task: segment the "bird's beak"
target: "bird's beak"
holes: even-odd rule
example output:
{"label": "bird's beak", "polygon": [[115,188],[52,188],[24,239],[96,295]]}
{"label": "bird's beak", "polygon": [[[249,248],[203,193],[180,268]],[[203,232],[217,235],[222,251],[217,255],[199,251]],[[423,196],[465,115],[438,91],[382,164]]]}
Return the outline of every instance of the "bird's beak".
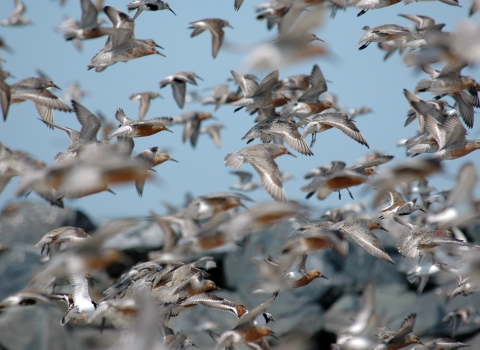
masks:
{"label": "bird's beak", "polygon": [[426,211],[421,208],[419,208],[419,210],[425,213],[428,213]]}
{"label": "bird's beak", "polygon": [[173,131],[167,128],[165,128],[165,132],[166,131],[173,133]]}
{"label": "bird's beak", "polygon": [[164,49],[163,47],[155,43],[155,45],[157,48]]}
{"label": "bird's beak", "polygon": [[319,277],[329,280],[329,278],[327,276],[323,275],[322,275]]}
{"label": "bird's beak", "polygon": [[109,188],[106,190],[114,195],[116,195],[116,193]]}
{"label": "bird's beak", "polygon": [[388,232],[390,232],[388,230],[381,226],[380,225],[380,229],[385,231]]}
{"label": "bird's beak", "polygon": [[[192,343],[191,342],[191,346],[198,348],[200,348],[198,346]],[[172,12],[173,12],[173,11],[172,10]]]}
{"label": "bird's beak", "polygon": [[196,78],[200,79],[200,80],[204,81],[204,79],[200,77],[197,75],[196,74]]}
{"label": "bird's beak", "polygon": [[278,340],[279,339],[274,332],[270,330],[271,333],[270,334],[274,339]]}
{"label": "bird's beak", "polygon": [[161,56],[165,57],[167,56],[163,54],[158,51],[156,51],[156,55],[157,54]]}
{"label": "bird's beak", "polygon": [[171,158],[168,159],[171,161],[178,162],[178,160]]}
{"label": "bird's beak", "polygon": [[227,26],[231,28],[234,29],[234,27],[230,25]]}
{"label": "bird's beak", "polygon": [[63,90],[55,84],[54,83],[53,87],[58,89],[61,90]]}
{"label": "bird's beak", "polygon": [[176,17],[176,13],[170,8],[169,9]]}
{"label": "bird's beak", "polygon": [[292,156],[296,158],[297,158],[297,156],[290,152],[287,152],[287,154]]}

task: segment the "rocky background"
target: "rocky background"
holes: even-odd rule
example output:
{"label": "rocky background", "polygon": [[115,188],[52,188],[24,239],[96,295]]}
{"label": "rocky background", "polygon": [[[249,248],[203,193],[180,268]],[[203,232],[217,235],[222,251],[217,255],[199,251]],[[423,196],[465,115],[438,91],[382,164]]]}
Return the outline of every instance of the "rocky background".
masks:
{"label": "rocky background", "polygon": [[[450,312],[462,307],[480,308],[480,293],[448,299],[448,294],[458,285],[451,277],[441,272],[431,277],[423,293],[418,295],[415,286],[407,281],[405,271],[416,264],[417,259],[402,258],[397,252],[395,235],[402,234],[403,228],[394,222],[381,222],[390,232],[377,235],[396,264],[392,265],[372,256],[350,241],[348,256],[344,259],[329,250],[309,254],[307,269],[317,268],[330,279],[317,279],[305,287],[282,291],[269,309],[275,321],[269,324],[281,340],[268,339],[272,348],[328,349],[335,342],[337,333],[350,324],[360,306],[361,291],[369,280],[375,285],[376,309],[380,324],[396,329],[404,318],[411,313],[417,314],[414,332],[425,343],[432,339],[451,336],[451,326],[441,319]],[[68,209],[61,209],[42,203],[19,201],[10,203],[2,209],[0,217],[0,239],[3,249],[0,255],[0,300],[27,287],[32,278],[42,267],[44,257],[34,246],[45,233],[62,226],[74,226],[84,228],[88,233],[96,227],[85,213]],[[104,349],[113,346],[120,332],[109,325],[100,333],[99,324],[87,324],[81,320],[74,324],[70,321],[64,328],[58,323],[66,310],[63,306],[34,305],[7,309],[0,313],[0,349]],[[270,295],[251,293],[258,278],[257,271],[250,262],[251,258],[278,254],[286,236],[300,225],[296,222],[290,221],[275,226],[264,232],[254,234],[247,246],[230,251],[212,254],[218,266],[208,272],[214,276],[215,283],[223,290],[214,293],[250,308],[264,302]],[[102,293],[122,273],[138,262],[146,261],[149,251],[159,250],[163,243],[163,233],[151,219],[140,219],[136,227],[116,235],[104,243],[123,252],[122,260],[92,277],[97,281],[89,288],[92,300],[102,299]],[[236,324],[237,320],[232,314],[200,306],[186,310],[168,323],[176,332],[183,330],[196,345],[203,349],[213,349],[215,345],[206,330],[213,330],[220,333]],[[471,349],[480,349],[480,315],[475,311],[467,324],[460,324],[454,339],[469,344]],[[442,262],[454,263],[451,250],[441,247],[437,255]],[[480,225],[466,230],[469,239],[480,242]],[[359,212],[345,211],[341,218],[360,216]],[[299,346],[292,342],[299,338],[309,341]],[[68,287],[56,291],[69,293]]]}

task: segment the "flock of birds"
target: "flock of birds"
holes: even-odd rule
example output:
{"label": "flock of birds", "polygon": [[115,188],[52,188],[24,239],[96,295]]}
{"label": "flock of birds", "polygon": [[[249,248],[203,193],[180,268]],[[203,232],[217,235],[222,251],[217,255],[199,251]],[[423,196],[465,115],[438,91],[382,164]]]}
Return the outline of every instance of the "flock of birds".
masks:
{"label": "flock of birds", "polygon": [[[427,155],[378,170],[395,157],[374,151],[352,166],[338,160],[309,171],[304,177],[310,181],[299,190],[322,201],[335,192],[346,190],[353,200],[349,187],[361,186],[373,193],[372,208],[379,208],[373,216],[363,207],[348,206],[326,212],[320,221],[308,222],[309,206],[288,200],[282,184],[290,175],[281,172],[275,160],[280,155],[312,156],[317,134],[332,129],[340,129],[339,137],[351,139],[368,148],[368,141],[355,124],[355,117],[372,111],[366,107],[345,111],[333,97],[322,99],[329,87],[318,63],[308,73],[280,79],[278,68],[327,51],[312,31],[320,22],[319,15],[329,7],[333,13],[351,6],[364,12],[392,5],[400,1],[277,0],[259,5],[257,19],[268,21],[268,27],[278,26],[278,39],[252,51],[251,66],[272,69],[263,79],[232,70],[230,79],[238,86],[233,92],[224,84],[215,87],[212,95],[201,102],[219,107],[226,104],[256,116],[255,125],[241,138],[249,143],[258,138],[262,141],[226,155],[223,161],[241,181],[230,188],[247,192],[262,187],[275,201],[247,206],[253,199],[238,192],[219,192],[192,198],[181,208],[172,208],[168,216],[150,215],[165,237],[162,250],[149,252],[150,261],[137,263],[117,279],[96,302],[90,298],[91,277],[122,257],[119,251],[101,246],[108,238],[137,224],[137,219],[125,219],[106,224],[89,234],[77,227],[61,227],[45,234],[35,247],[48,255],[44,267],[25,289],[0,301],[0,311],[35,304],[68,305],[59,325],[80,321],[111,324],[120,331],[119,348],[182,349],[195,345],[183,331],[175,333],[167,323],[174,317],[184,317],[192,306],[207,307],[230,313],[239,320],[233,329],[209,329],[214,349],[232,349],[241,343],[252,349],[270,349],[268,338],[277,336],[267,324],[276,317],[268,311],[278,294],[288,289],[303,287],[325,276],[317,269],[307,270],[308,255],[327,248],[346,258],[350,239],[376,258],[395,264],[373,231],[385,230],[382,221],[397,225],[397,249],[402,256],[420,260],[406,275],[409,283],[418,283],[418,293],[422,293],[430,276],[442,271],[454,277],[457,282],[448,299],[477,292],[480,286],[480,261],[476,244],[466,241],[480,215],[480,203],[473,195],[479,174],[473,162],[466,162],[459,171],[453,189],[437,192],[428,182],[429,178],[444,171],[447,160],[461,158],[480,148],[480,140],[466,139],[467,128],[473,128],[475,109],[480,108],[479,85],[473,77],[461,75],[463,68],[480,62],[480,56],[466,47],[479,44],[465,39],[478,35],[480,28],[460,27],[459,32],[443,32],[443,25],[426,16],[402,15],[416,23],[416,31],[393,23],[367,28],[358,43],[360,51],[376,42],[388,58],[398,49],[406,65],[419,67],[431,78],[420,80],[413,91],[403,90],[410,108],[405,125],[418,120],[419,133],[400,142],[409,156]],[[20,196],[33,192],[55,206],[64,207],[63,199],[80,198],[111,190],[111,184],[132,183],[140,196],[155,167],[166,161],[177,161],[157,146],[133,156],[134,139],[171,131],[170,125],[183,124],[182,140],[196,147],[200,134],[208,133],[217,147],[221,148],[221,123],[204,126],[204,120],[213,119],[212,113],[196,111],[173,117],[146,118],[151,100],[161,95],[151,91],[131,94],[130,100],[139,102],[138,119],[129,118],[121,108],[115,113],[118,128],[80,103],[83,92],[73,85],[67,104],[49,90],[58,87],[48,76],[23,78],[12,84],[5,82],[11,75],[0,67],[0,103],[5,122],[13,104],[33,101],[42,121],[48,128],[66,131],[71,145],[57,154],[52,165],[34,158],[26,151],[0,146],[0,192],[16,175],[21,178],[15,193]],[[67,19],[56,29],[64,32],[64,38],[81,48],[82,41],[108,36],[105,46],[91,59],[88,68],[100,72],[115,64],[154,54],[163,56],[156,41],[134,37],[135,23],[145,11],[168,10],[177,15],[167,2],[160,0],[136,0],[127,5],[127,11],[137,10],[133,18],[124,11],[89,0],[80,0],[82,20]],[[277,256],[268,256],[252,261],[260,276],[252,292],[270,295],[265,302],[251,309],[216,295],[217,286],[208,270],[217,266],[209,252],[248,246],[251,237],[286,220],[297,223],[297,228],[287,237]],[[362,306],[352,324],[341,331],[331,349],[356,349],[397,350],[415,343],[415,349],[457,349],[469,345],[444,337],[425,343],[413,333],[416,314],[406,315],[397,331],[381,327],[375,314],[374,285],[369,282],[363,289]],[[200,78],[194,71],[182,71],[161,79],[160,88],[171,86],[175,102],[181,110],[192,96],[186,92],[188,84],[195,85]],[[208,30],[212,36],[212,57],[216,58],[222,47],[228,20],[209,18],[190,23],[192,38]],[[17,26],[29,24],[22,1],[16,0],[14,12],[0,25]],[[55,123],[54,110],[75,113],[81,131]],[[237,170],[246,162],[260,175],[261,185],[252,182],[252,173]],[[462,313],[474,314],[471,308],[444,317],[464,320]],[[423,100],[418,93],[430,92],[434,99]],[[442,262],[446,251],[456,265]],[[444,65],[439,72],[429,65],[443,61]],[[103,10],[112,26],[97,16]],[[7,41],[0,40],[0,49],[9,50]],[[448,5],[460,6],[455,0],[441,0]],[[71,289],[69,293],[56,293],[58,288]],[[235,0],[235,10],[239,10],[243,1]]]}

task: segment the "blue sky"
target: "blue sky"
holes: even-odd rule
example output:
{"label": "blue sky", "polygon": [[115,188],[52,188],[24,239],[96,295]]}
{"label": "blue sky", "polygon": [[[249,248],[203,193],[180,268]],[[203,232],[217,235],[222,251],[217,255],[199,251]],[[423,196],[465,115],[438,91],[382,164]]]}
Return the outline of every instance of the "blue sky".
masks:
{"label": "blue sky", "polygon": [[[234,11],[232,0],[169,1],[177,16],[168,11],[143,12],[136,21],[135,36],[142,39],[152,38],[164,48],[165,57],[154,55],[114,65],[101,73],[86,70],[90,59],[104,46],[105,38],[85,41],[83,51],[79,52],[52,28],[61,22],[64,15],[81,18],[80,2],[71,0],[63,7],[55,1],[27,1],[25,16],[32,19],[33,25],[18,28],[0,27],[0,36],[16,51],[12,54],[4,53],[4,68],[16,77],[7,83],[33,76],[38,68],[48,74],[64,91],[53,90],[59,97],[65,92],[70,82],[77,81],[89,94],[80,102],[94,113],[100,110],[113,122],[117,108],[123,108],[129,118],[137,118],[138,106],[128,99],[131,93],[150,90],[160,92],[165,99],[154,99],[146,118],[175,115],[194,110],[211,111],[218,120],[206,121],[204,125],[221,122],[227,126],[222,134],[223,146],[218,150],[206,135],[201,136],[196,149],[181,142],[182,126],[171,126],[174,133],[163,132],[147,138],[137,138],[134,154],[154,146],[170,149],[170,155],[180,163],[167,162],[157,167],[156,179],[146,184],[143,198],[138,198],[133,184],[112,187],[117,196],[106,192],[80,199],[65,201],[67,207],[82,210],[97,222],[110,218],[148,215],[150,210],[163,213],[162,202],[181,203],[187,190],[196,196],[228,189],[237,179],[228,173],[233,169],[223,165],[224,156],[247,145],[241,139],[253,124],[253,117],[242,111],[234,113],[234,107],[226,105],[213,113],[213,106],[202,106],[198,103],[187,103],[182,111],[175,103],[170,87],[159,90],[159,81],[170,74],[184,70],[192,70],[205,80],[196,87],[188,84],[187,92],[195,89],[203,95],[209,95],[207,88],[227,81],[231,69],[247,74],[241,63],[251,48],[245,45],[274,39],[275,31],[268,31],[265,22],[256,21],[254,7],[258,2],[246,0],[238,12]],[[399,4],[383,9],[371,11],[360,17],[356,16],[359,11],[353,8],[338,12],[334,19],[326,15],[324,24],[314,32],[326,42],[330,55],[309,60],[279,70],[281,79],[293,74],[309,74],[314,63],[319,64],[329,84],[329,91],[338,95],[340,103],[349,107],[369,106],[375,113],[357,118],[357,125],[368,141],[372,150],[380,150],[396,156],[392,164],[406,159],[404,149],[396,146],[397,140],[414,135],[417,125],[404,126],[408,105],[402,93],[404,87],[413,91],[417,81],[428,76],[405,66],[397,53],[384,63],[383,54],[374,43],[360,52],[356,44],[364,32],[362,27],[393,23],[412,27],[411,22],[397,15],[401,13],[428,15],[446,24],[445,31],[453,31],[460,21],[467,18],[469,3],[462,1],[462,7],[453,7],[436,1],[426,3]],[[61,130],[50,131],[41,122],[32,102],[10,106],[8,120],[0,126],[0,141],[13,149],[22,149],[52,165],[56,153],[66,149],[69,144],[68,136]],[[299,190],[306,182],[303,177],[304,172],[333,160],[342,160],[349,164],[370,151],[336,129],[318,135],[313,158],[297,154],[297,158],[283,156],[276,159],[280,169],[292,173],[295,179],[284,183],[287,199],[303,200],[306,195]],[[225,28],[225,41],[233,46],[242,44],[246,51],[221,49],[216,59],[211,57],[211,35],[207,32],[190,39],[189,22],[214,17],[228,20],[235,29]],[[344,205],[352,201],[345,191],[340,202],[335,193],[322,203],[313,197],[307,202],[315,207],[314,217],[329,207]],[[452,175],[468,160],[480,165],[480,152],[476,151],[458,160],[445,162],[447,173]],[[74,114],[55,111],[55,123],[78,129],[79,125]],[[0,207],[15,198],[14,192],[19,180],[14,178],[0,196]],[[440,176],[431,181],[439,190],[453,186],[454,176]],[[258,202],[270,200],[270,196],[262,189],[247,194]],[[104,2],[125,12],[127,0]],[[11,11],[14,1],[2,3],[2,18]],[[479,119],[467,138],[479,138]],[[365,199],[360,188],[352,188],[356,200]],[[467,68],[462,72],[478,78],[478,69]],[[270,71],[250,71],[262,78]],[[254,172],[248,163],[240,169]],[[422,94],[422,99],[430,99],[432,95]],[[254,181],[261,181],[255,172]],[[29,199],[41,200],[32,194]],[[470,19],[478,23],[477,16]]]}

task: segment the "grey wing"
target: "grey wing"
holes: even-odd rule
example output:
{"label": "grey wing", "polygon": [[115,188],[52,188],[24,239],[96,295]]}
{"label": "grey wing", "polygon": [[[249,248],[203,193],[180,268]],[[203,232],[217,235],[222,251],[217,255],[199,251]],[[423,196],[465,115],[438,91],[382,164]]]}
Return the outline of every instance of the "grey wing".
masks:
{"label": "grey wing", "polygon": [[260,176],[262,184],[266,190],[275,200],[280,201],[286,201],[286,197],[281,178],[281,174],[279,170],[277,165],[271,157],[267,156],[263,157],[259,157],[256,159],[249,159],[250,164],[251,164]]}
{"label": "grey wing", "polygon": [[244,184],[249,183],[252,179],[253,175],[251,173],[243,171],[231,171],[230,173],[235,175],[239,177],[239,179],[240,183]]}
{"label": "grey wing", "polygon": [[124,112],[122,108],[118,109],[115,115],[115,118],[123,125],[129,124],[133,122],[133,120],[129,119]]}
{"label": "grey wing", "polygon": [[275,70],[269,74],[264,78],[260,84],[255,90],[252,96],[255,96],[270,92],[275,86],[278,82],[279,72],[278,70]]}
{"label": "grey wing", "polygon": [[306,90],[304,92],[298,99],[300,101],[317,101],[319,95],[327,91],[327,84],[322,72],[317,64],[313,68],[310,77],[310,87]]}
{"label": "grey wing", "polygon": [[[460,114],[468,127],[471,128],[473,127],[474,117],[474,106],[468,102],[467,102],[469,98],[469,94],[464,91],[461,92],[453,94],[453,97],[456,102],[456,106],[459,110]],[[466,95],[466,100],[465,98]]]}
{"label": "grey wing", "polygon": [[366,146],[369,148],[368,143],[363,135],[351,120],[347,120],[342,118],[330,118],[328,117],[324,119],[323,118],[319,120],[320,122],[334,127],[338,129],[354,140]]}
{"label": "grey wing", "polygon": [[178,106],[182,109],[183,109],[185,102],[186,88],[186,84],[187,83],[174,80],[171,83],[174,98]]}
{"label": "grey wing", "polygon": [[414,313],[404,319],[399,328],[395,334],[395,336],[389,341],[392,342],[399,342],[404,340],[405,336],[413,331],[414,326],[416,318],[416,314]]}
{"label": "grey wing", "polygon": [[144,95],[142,95],[140,99],[139,115],[139,119],[142,120],[143,120],[150,107],[150,97],[148,97]]}
{"label": "grey wing", "polygon": [[355,227],[355,231],[349,232],[349,236],[353,238],[357,244],[364,248],[367,252],[374,256],[384,260],[390,263],[394,264],[394,262],[391,258],[386,252],[383,246],[376,236],[372,234],[367,226],[363,225],[359,227]]}
{"label": "grey wing", "polygon": [[54,120],[54,114],[53,109],[37,103],[35,103],[35,106],[42,120],[44,120],[49,128],[53,129],[54,128],[48,124],[52,124]]}
{"label": "grey wing", "polygon": [[[466,141],[466,129],[465,129],[457,115],[452,115],[446,120],[444,124],[444,128],[446,133],[446,144],[452,144],[457,142]],[[439,145],[440,149],[442,147]]]}
{"label": "grey wing", "polygon": [[11,89],[11,99],[21,99],[30,100],[37,104],[50,108],[71,112],[73,111],[71,107],[57,97],[48,90],[42,90],[39,94],[37,90],[25,89]]}
{"label": "grey wing", "polygon": [[72,100],[72,105],[75,111],[78,120],[82,126],[80,133],[80,138],[87,141],[96,140],[96,136],[101,127],[101,123],[99,119],[92,113],[82,105],[74,100]]}
{"label": "grey wing", "polygon": [[296,128],[293,130],[285,130],[275,133],[278,135],[291,147],[300,153],[306,155],[313,155],[313,153],[310,148],[306,142],[302,137]]}
{"label": "grey wing", "polygon": [[211,30],[212,38],[212,54],[215,59],[217,55],[223,43],[224,37],[224,31],[221,29],[217,30],[219,31],[213,30]]}
{"label": "grey wing", "polygon": [[97,26],[97,21],[98,11],[97,9],[90,0],[81,0],[82,15],[81,22],[81,28],[93,28]]}

